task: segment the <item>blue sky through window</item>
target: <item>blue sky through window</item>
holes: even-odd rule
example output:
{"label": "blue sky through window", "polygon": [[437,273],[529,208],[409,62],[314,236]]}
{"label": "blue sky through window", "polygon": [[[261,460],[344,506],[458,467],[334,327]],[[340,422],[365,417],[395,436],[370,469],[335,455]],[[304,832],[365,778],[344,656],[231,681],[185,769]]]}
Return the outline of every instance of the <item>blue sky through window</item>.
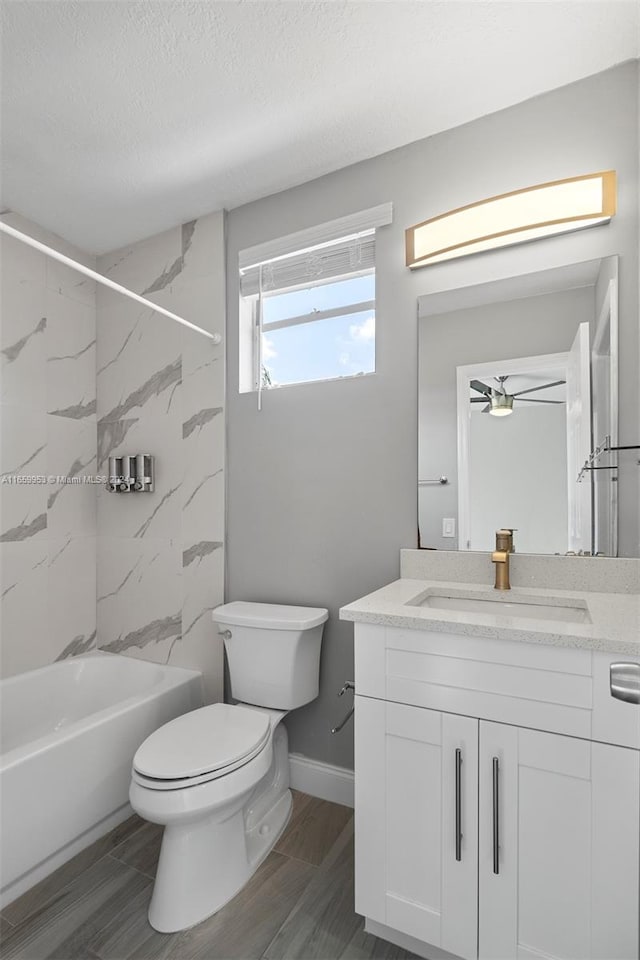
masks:
{"label": "blue sky through window", "polygon": [[263,326],[282,319],[308,313],[314,310],[324,310],[349,304],[375,299],[375,275],[371,274],[366,276],[351,278],[335,282],[320,284],[307,288],[273,296],[265,296],[263,302]]}
{"label": "blue sky through window", "polygon": [[375,371],[375,310],[370,310],[269,330],[269,323],[318,310],[325,310],[375,299],[375,275],[370,275],[317,286],[264,299],[262,356],[263,366],[268,370],[273,386],[292,383],[351,376]]}

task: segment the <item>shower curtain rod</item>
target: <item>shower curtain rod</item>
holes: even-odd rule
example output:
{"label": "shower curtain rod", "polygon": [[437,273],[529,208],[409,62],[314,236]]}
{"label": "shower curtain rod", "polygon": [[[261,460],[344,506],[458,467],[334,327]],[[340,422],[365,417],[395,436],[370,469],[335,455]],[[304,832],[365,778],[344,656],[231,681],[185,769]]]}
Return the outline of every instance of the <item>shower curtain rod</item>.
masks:
{"label": "shower curtain rod", "polygon": [[220,334],[209,332],[128,289],[52,248],[19,231],[0,220],[0,231],[32,247],[111,289],[138,302],[147,307],[213,340],[214,344],[219,344],[223,341]]}

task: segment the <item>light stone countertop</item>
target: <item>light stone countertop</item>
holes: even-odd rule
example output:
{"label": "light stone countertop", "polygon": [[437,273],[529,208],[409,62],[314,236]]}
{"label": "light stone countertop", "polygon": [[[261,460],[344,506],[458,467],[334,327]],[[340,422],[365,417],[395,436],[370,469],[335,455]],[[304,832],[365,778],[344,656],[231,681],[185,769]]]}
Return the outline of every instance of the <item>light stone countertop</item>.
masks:
{"label": "light stone countertop", "polygon": [[[339,616],[342,620],[455,634],[465,636],[595,650],[640,657],[640,596],[636,594],[619,594],[537,588],[517,587],[503,593],[486,584],[404,578],[397,580],[378,590],[341,608]],[[571,606],[587,608],[591,623],[563,622],[487,613],[437,609],[412,604],[430,594],[453,597],[467,596],[502,602],[541,602],[548,605]]]}

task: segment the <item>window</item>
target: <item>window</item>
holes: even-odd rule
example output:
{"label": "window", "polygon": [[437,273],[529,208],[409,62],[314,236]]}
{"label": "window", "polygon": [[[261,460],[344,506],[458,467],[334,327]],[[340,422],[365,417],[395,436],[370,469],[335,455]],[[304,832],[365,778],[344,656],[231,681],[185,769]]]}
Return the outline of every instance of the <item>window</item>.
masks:
{"label": "window", "polygon": [[[292,384],[364,375],[375,372],[375,227],[390,222],[390,208],[389,204],[381,207],[240,253],[240,391],[245,392],[279,387]],[[359,226],[364,228],[336,235],[350,226]]]}
{"label": "window", "polygon": [[334,282],[320,283],[299,291],[265,296],[263,302],[261,340],[261,372],[264,386],[268,387],[375,372],[375,273],[371,271],[364,275]]}

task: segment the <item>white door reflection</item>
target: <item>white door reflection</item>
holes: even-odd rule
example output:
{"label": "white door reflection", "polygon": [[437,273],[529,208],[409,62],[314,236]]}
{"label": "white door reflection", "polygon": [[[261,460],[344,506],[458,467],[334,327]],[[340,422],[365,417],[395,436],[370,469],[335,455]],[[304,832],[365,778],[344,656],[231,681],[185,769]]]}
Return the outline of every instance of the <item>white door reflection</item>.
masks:
{"label": "white door reflection", "polygon": [[570,463],[567,394],[569,353],[563,353],[462,366],[457,369],[458,394],[459,538],[461,550],[486,550],[500,526],[517,529],[515,541],[519,551],[530,553],[567,551],[569,518],[578,511],[569,505],[573,489],[567,480]]}

